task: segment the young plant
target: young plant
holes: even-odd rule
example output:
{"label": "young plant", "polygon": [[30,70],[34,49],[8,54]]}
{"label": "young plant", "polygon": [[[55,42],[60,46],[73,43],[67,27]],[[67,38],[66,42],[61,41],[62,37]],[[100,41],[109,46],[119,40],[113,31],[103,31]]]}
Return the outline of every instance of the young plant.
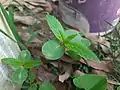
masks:
{"label": "young plant", "polygon": [[[45,82],[41,83],[37,82],[36,77],[37,77],[33,71],[35,69],[42,64],[41,60],[33,60],[29,51],[28,50],[24,50],[22,51],[21,51],[17,59],[13,58],[5,58],[1,60],[4,63],[2,64],[6,64],[10,66],[13,70],[13,71],[10,76],[11,81],[16,84],[20,85],[22,90],[55,90],[54,86],[50,83],[49,82]],[[15,41],[13,42],[19,44],[20,47],[21,45],[21,49],[27,49],[25,45],[24,46],[22,38],[19,35],[16,29],[16,25],[15,27],[14,22],[13,11],[11,7],[8,11],[8,12],[6,11],[2,5],[1,3],[0,6],[1,11],[0,9],[1,12],[0,13],[4,19],[3,18],[4,25],[5,23],[4,27],[2,26],[1,25],[0,32],[2,33],[12,41]],[[28,32],[32,35],[31,36],[28,40],[27,42],[28,44],[35,38],[38,33],[38,31],[34,32],[30,31],[32,32]],[[46,87],[48,88],[45,88]]]}
{"label": "young plant", "polygon": [[46,15],[46,19],[51,30],[55,36],[56,38],[56,40],[50,40],[45,43],[42,48],[42,51],[45,56],[48,60],[54,60],[58,59],[64,55],[64,53],[69,54],[67,55],[71,56],[72,59],[76,59],[79,60],[81,58],[93,60],[99,61],[98,57],[88,48],[90,45],[91,44],[90,41],[82,37],[81,33],[77,31],[73,30],[66,30],[66,32],[60,23],[55,17],[48,14]]}
{"label": "young plant", "polygon": [[40,65],[41,65],[42,61],[41,63],[41,60],[32,60],[31,56],[29,52],[30,51],[25,50],[21,51],[21,52],[18,57],[17,59],[11,58],[6,58],[2,59],[2,62],[9,65],[9,67],[10,65],[12,69],[13,67],[13,71],[11,77],[12,81],[18,84],[22,85],[23,83],[27,78],[28,77],[29,77],[31,73],[31,69],[36,67]]}
{"label": "young plant", "polygon": [[[36,77],[35,73],[32,72],[32,68],[33,69],[41,65],[42,64],[41,60],[32,60],[32,58],[30,52],[27,50],[22,50],[17,59],[11,58],[6,58],[2,59],[2,61],[4,64],[8,64],[12,69],[13,67],[13,71],[10,77],[12,81],[12,82],[24,87],[24,83],[27,83],[28,87],[27,85],[27,89],[26,87],[25,90],[55,90],[55,89],[52,85],[52,84],[48,82],[44,82],[41,84],[37,84],[39,83],[35,81]],[[41,89],[42,88],[44,89]],[[49,89],[50,88],[52,89]]]}

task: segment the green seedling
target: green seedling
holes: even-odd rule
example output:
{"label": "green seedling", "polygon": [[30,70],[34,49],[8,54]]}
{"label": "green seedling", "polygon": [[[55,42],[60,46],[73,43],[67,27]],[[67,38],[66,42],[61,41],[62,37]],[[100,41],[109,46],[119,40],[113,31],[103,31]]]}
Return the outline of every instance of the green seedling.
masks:
{"label": "green seedling", "polygon": [[[33,70],[40,66],[42,64],[41,60],[34,60],[31,56],[30,52],[29,52],[24,44],[23,44],[24,42],[21,37],[20,37],[18,33],[15,25],[14,24],[14,20],[13,9],[11,8],[8,9],[8,12],[6,11],[2,5],[1,3],[0,6],[0,13],[4,23],[3,24],[4,26],[1,25],[0,32],[4,34],[7,37],[13,41],[21,46],[21,49],[27,49],[22,51],[21,51],[17,59],[13,58],[4,58],[1,60],[3,64],[5,64],[11,67],[14,70],[11,73],[10,78],[12,82],[21,86],[21,90],[55,90],[54,86],[50,83],[48,82],[44,82],[40,84],[39,81],[36,80],[37,77],[35,72],[31,71]],[[28,44],[31,43],[32,40],[38,35],[38,31],[32,32],[32,30],[29,34],[32,36],[28,39],[29,40],[25,42]],[[30,28],[29,31],[31,30]],[[47,87],[49,88],[44,88]]]}
{"label": "green seedling", "polygon": [[60,23],[55,17],[48,14],[46,16],[46,19],[50,28],[50,29],[53,33],[56,38],[56,40],[50,40],[45,43],[42,48],[42,51],[45,56],[48,60],[56,60],[63,56],[64,54],[68,54],[72,59],[75,59],[80,60],[78,59],[83,58],[87,60],[89,60],[87,59],[99,61],[98,57],[89,49],[90,44],[91,45],[90,41],[82,37],[80,32],[73,30],[66,30],[66,32]]}
{"label": "green seedling", "polygon": [[[36,67],[42,64],[41,60],[32,60],[31,56],[28,50],[22,50],[17,59],[11,58],[6,58],[2,59],[2,62],[9,65],[11,68],[14,68],[11,76],[12,81],[18,84],[21,84],[22,85],[24,81],[28,78],[31,80],[29,81],[33,81],[34,77],[33,79],[34,76],[32,72],[31,74],[31,70],[30,72],[31,69]],[[31,77],[32,74],[33,77]]]}
{"label": "green seedling", "polygon": [[41,60],[33,60],[29,51],[27,50],[22,50],[17,59],[11,58],[5,58],[1,60],[3,63],[9,65],[12,69],[13,67],[13,71],[10,78],[11,78],[12,82],[22,86],[23,87],[24,87],[24,83],[27,83],[28,86],[23,90],[56,90],[52,84],[48,82],[44,82],[40,84],[36,81],[36,74],[33,72],[31,71],[42,64]]}

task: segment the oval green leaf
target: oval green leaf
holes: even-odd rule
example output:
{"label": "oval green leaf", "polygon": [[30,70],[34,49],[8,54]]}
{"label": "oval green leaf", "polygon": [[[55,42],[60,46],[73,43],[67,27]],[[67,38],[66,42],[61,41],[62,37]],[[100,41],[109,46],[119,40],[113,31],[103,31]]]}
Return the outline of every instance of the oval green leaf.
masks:
{"label": "oval green leaf", "polygon": [[79,55],[73,51],[72,50],[68,50],[67,53],[72,59],[73,60],[77,60],[75,61],[80,60],[81,56],[80,58],[80,55]]}
{"label": "oval green leaf", "polygon": [[76,31],[71,29],[72,30],[69,30],[65,31],[66,39],[64,39],[68,42],[71,41],[69,42],[76,43],[81,43],[86,46],[87,46],[87,47],[91,45],[91,43],[88,39],[81,37],[81,36],[80,32]]}
{"label": "oval green leaf", "polygon": [[91,43],[88,39],[82,38],[81,40],[82,44],[83,44],[87,47],[88,47],[92,44]]}
{"label": "oval green leaf", "polygon": [[36,75],[31,71],[30,70],[28,74],[28,78],[31,84],[32,83],[33,83],[36,77]]}
{"label": "oval green leaf", "polygon": [[[75,30],[67,30],[65,31],[66,41],[70,41],[70,42],[76,43],[77,42],[78,43],[78,42],[81,42],[81,39],[82,37],[80,35],[78,31],[75,31]],[[75,36],[74,38],[71,38],[70,36]],[[77,35],[76,34],[77,34]],[[76,35],[76,36],[75,36]],[[70,38],[69,37],[70,37]]]}
{"label": "oval green leaf", "polygon": [[67,49],[72,51],[76,53],[83,58],[87,60],[88,59],[92,60],[101,61],[99,59],[94,52],[93,52],[87,47],[83,45],[85,44],[83,44],[79,42],[80,43],[73,43],[65,44],[65,45]]}
{"label": "oval green leaf", "polygon": [[88,75],[90,74],[86,75],[79,76],[73,79],[73,82],[76,87],[85,89],[86,90],[106,90],[107,82],[106,78],[104,76],[92,75]]}
{"label": "oval green leaf", "polygon": [[64,37],[65,37],[64,34],[64,29],[58,20],[53,16],[49,14],[47,14],[46,17],[47,22],[54,35],[55,35],[58,40],[63,41]]}
{"label": "oval green leaf", "polygon": [[17,60],[13,58],[3,58],[1,61],[6,64],[10,65],[12,67],[16,68],[20,68],[22,66],[22,62],[19,60]]}
{"label": "oval green leaf", "polygon": [[64,47],[59,45],[61,44],[57,41],[55,40],[50,40],[48,41],[44,44],[42,48],[42,52],[45,56],[46,58],[50,60],[54,60],[58,59],[64,55]]}
{"label": "oval green leaf", "polygon": [[26,60],[24,64],[24,68],[27,68],[28,69],[36,67],[42,64],[41,60]]}
{"label": "oval green leaf", "polygon": [[28,70],[23,68],[22,66],[21,68],[17,69],[13,72],[11,77],[12,81],[18,84],[22,85],[23,83],[27,78],[28,74]]}
{"label": "oval green leaf", "polygon": [[22,61],[24,64],[26,60],[31,60],[31,55],[29,51],[28,50],[25,50],[21,51],[18,57],[18,59]]}
{"label": "oval green leaf", "polygon": [[55,88],[51,83],[47,82],[43,82],[39,87],[39,90],[57,90]]}

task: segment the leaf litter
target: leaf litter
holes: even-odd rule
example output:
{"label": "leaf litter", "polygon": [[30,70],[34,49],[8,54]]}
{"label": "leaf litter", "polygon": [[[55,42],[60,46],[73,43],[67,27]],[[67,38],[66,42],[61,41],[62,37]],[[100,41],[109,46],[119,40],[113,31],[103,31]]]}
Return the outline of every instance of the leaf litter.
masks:
{"label": "leaf litter", "polygon": [[[47,80],[53,82],[58,82],[54,84],[56,85],[57,90],[75,90],[66,88],[71,85],[68,85],[71,84],[72,85],[70,82],[71,75],[82,75],[87,74],[79,70],[73,70],[73,64],[77,65],[81,65],[82,64],[87,65],[92,68],[92,72],[88,72],[91,73],[99,75],[106,75],[104,76],[108,77],[108,90],[112,90],[114,86],[118,86],[120,85],[119,82],[115,81],[116,80],[111,80],[107,74],[108,73],[113,72],[113,65],[114,65],[111,60],[106,60],[105,61],[106,57],[100,62],[99,63],[91,60],[86,61],[81,59],[79,62],[71,60],[72,59],[67,56],[62,56],[64,57],[60,58],[60,64],[59,62],[55,63],[54,61],[52,62],[50,62],[46,61],[44,55],[42,55],[41,50],[42,44],[47,40],[53,38],[52,34],[51,33],[45,20],[45,13],[54,11],[55,8],[52,7],[51,2],[53,3],[57,0],[47,0],[49,1],[43,0],[10,0],[12,1],[6,0],[2,0],[0,1],[6,8],[6,10],[9,6],[10,5],[15,5],[15,14],[14,19],[20,34],[23,37],[24,41],[28,40],[31,35],[29,34],[31,33],[26,32],[25,29],[33,25],[34,27],[32,28],[33,32],[39,30],[38,36],[33,39],[32,42],[28,47],[33,55],[35,57],[39,57],[43,59],[44,64],[43,66],[38,68],[38,78],[40,81],[44,81]],[[102,47],[102,49],[108,56],[110,45],[103,36],[98,36],[101,38],[97,38],[98,35],[88,35],[86,38],[90,39],[93,44],[97,46],[99,43]],[[48,68],[48,64],[49,64],[53,65],[53,69],[56,68],[57,68],[57,70],[53,72],[52,70]],[[69,83],[70,84],[68,84],[66,84],[67,80],[69,80]],[[27,10],[24,10],[24,8],[27,8]],[[34,23],[36,23],[36,26],[34,26]],[[95,49],[97,48],[92,48]],[[61,69],[62,66],[62,71]]]}

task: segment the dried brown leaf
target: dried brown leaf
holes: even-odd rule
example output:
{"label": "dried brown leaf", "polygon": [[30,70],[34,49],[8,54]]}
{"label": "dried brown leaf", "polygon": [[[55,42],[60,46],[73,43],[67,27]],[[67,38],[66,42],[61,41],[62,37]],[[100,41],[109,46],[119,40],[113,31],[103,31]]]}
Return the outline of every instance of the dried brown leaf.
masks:
{"label": "dried brown leaf", "polygon": [[64,64],[64,67],[63,65],[65,72],[65,73],[61,75],[59,75],[59,81],[63,83],[64,81],[68,79],[71,75],[72,69],[72,65],[70,64]]}
{"label": "dried brown leaf", "polygon": [[57,77],[56,75],[52,73],[48,70],[47,70],[43,67],[41,66],[38,71],[38,79],[41,81],[47,81],[45,80],[50,81],[55,81]]}
{"label": "dried brown leaf", "polygon": [[108,84],[107,85],[107,90],[114,90],[114,85]]}
{"label": "dried brown leaf", "polygon": [[112,80],[107,80],[108,83],[112,85],[116,85],[120,86],[120,83]]}
{"label": "dried brown leaf", "polygon": [[98,62],[91,60],[83,61],[85,60],[80,60],[81,63],[86,64],[95,69],[100,70],[107,72],[110,72],[111,70],[110,66],[109,68],[109,63],[108,63],[104,61]]}
{"label": "dried brown leaf", "polygon": [[95,74],[103,76],[106,76],[107,78],[107,73],[103,71],[99,70],[92,70],[92,73]]}
{"label": "dried brown leaf", "polygon": [[56,90],[69,90],[67,88],[69,87],[64,83],[59,82],[55,82],[54,85],[56,88]]}
{"label": "dried brown leaf", "polygon": [[77,75],[84,75],[86,73],[84,73],[79,70],[77,70],[72,74]]}
{"label": "dried brown leaf", "polygon": [[19,22],[26,25],[33,25],[36,21],[37,23],[37,20],[31,16],[22,16],[14,15],[14,18],[15,22]]}

